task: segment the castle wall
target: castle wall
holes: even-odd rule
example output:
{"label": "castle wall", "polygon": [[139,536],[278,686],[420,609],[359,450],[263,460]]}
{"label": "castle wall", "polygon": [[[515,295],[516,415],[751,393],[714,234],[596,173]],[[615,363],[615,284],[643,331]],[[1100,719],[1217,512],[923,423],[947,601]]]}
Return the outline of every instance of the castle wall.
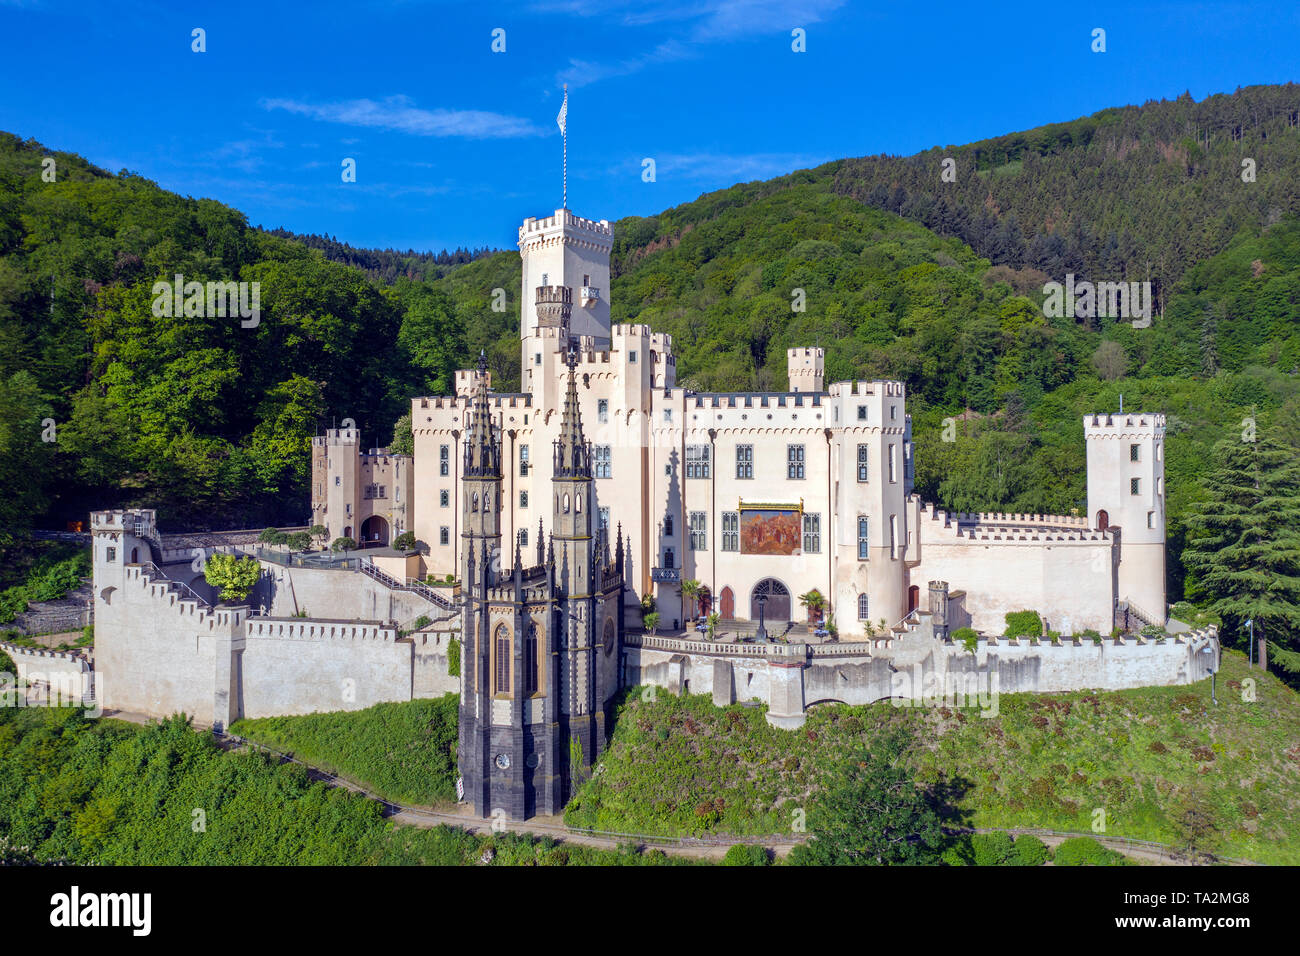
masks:
{"label": "castle wall", "polygon": [[29,687],[40,687],[43,699],[89,703],[94,700],[93,673],[87,659],[79,654],[24,647],[0,642],[0,651],[9,656],[14,663],[18,679]]}
{"label": "castle wall", "polygon": [[271,617],[289,617],[305,612],[313,618],[344,620],[377,620],[408,624],[423,614],[435,619],[448,613],[433,606],[416,592],[390,589],[380,582],[353,570],[290,567],[263,561],[263,579],[250,596],[250,602],[265,608]]}

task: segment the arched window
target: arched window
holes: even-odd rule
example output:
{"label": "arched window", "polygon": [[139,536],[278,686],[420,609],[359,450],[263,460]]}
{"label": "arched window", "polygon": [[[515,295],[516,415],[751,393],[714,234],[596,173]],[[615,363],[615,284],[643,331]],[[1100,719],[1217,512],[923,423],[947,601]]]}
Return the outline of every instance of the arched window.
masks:
{"label": "arched window", "polygon": [[570,495],[566,492],[563,499],[563,513],[567,515],[570,511]]}
{"label": "arched window", "polygon": [[479,509],[479,496],[477,492],[472,494],[471,505],[471,512],[477,513]]}
{"label": "arched window", "polygon": [[868,595],[864,593],[858,596],[858,619],[865,621],[870,619],[869,612],[869,604]]}
{"label": "arched window", "polygon": [[580,493],[575,495],[575,511],[580,514],[582,511],[582,496]]}
{"label": "arched window", "polygon": [[539,670],[537,628],[536,624],[530,621],[527,627],[527,634],[524,647],[524,695],[532,695],[538,692],[540,678]]}
{"label": "arched window", "polygon": [[509,694],[511,690],[511,644],[509,630],[505,624],[499,624],[494,633],[494,673],[495,677],[494,686],[494,694]]}

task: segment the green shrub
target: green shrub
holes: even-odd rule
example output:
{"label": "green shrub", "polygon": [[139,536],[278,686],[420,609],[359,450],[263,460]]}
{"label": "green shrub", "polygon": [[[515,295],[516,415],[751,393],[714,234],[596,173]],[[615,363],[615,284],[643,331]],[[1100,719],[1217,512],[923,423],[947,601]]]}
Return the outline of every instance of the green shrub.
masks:
{"label": "green shrub", "polygon": [[1005,616],[1006,626],[1005,637],[1012,638],[1025,636],[1034,637],[1040,637],[1043,632],[1043,627],[1039,612],[1032,610],[1023,610],[1014,612],[1008,612]]}
{"label": "green shrub", "polygon": [[449,676],[458,677],[461,671],[461,643],[457,640],[453,638],[448,641],[448,670]]}
{"label": "green shrub", "polygon": [[396,537],[393,543],[394,548],[401,550],[413,550],[416,546],[416,539],[413,531],[406,531]]}
{"label": "green shrub", "polygon": [[962,645],[966,651],[973,654],[977,653],[979,637],[978,632],[971,628],[967,627],[963,627],[957,629],[951,633],[951,638],[954,642]]}
{"label": "green shrub", "polygon": [[1045,843],[1037,837],[1030,835],[1020,835],[1015,839],[1012,853],[1008,865],[1029,866],[1041,866],[1052,856]]}
{"label": "green shrub", "polygon": [[1124,865],[1127,861],[1123,855],[1105,847],[1090,837],[1081,836],[1068,838],[1058,845],[1053,856],[1053,861],[1056,865],[1067,866],[1103,866]]}
{"label": "green shrub", "polygon": [[729,848],[723,858],[721,866],[766,866],[770,864],[771,859],[767,848],[752,844],[735,844]]}
{"label": "green shrub", "polygon": [[331,550],[335,552],[354,550],[357,548],[357,543],[353,538],[344,536],[336,538],[331,545]]}
{"label": "green shrub", "polygon": [[1010,834],[1003,832],[975,833],[971,839],[974,861],[976,866],[997,866],[1008,865],[1013,852],[1013,839]]}
{"label": "green shrub", "polygon": [[941,852],[941,861],[944,865],[953,866],[969,866],[974,865],[974,849],[972,843],[972,833],[961,833],[949,838],[948,846]]}

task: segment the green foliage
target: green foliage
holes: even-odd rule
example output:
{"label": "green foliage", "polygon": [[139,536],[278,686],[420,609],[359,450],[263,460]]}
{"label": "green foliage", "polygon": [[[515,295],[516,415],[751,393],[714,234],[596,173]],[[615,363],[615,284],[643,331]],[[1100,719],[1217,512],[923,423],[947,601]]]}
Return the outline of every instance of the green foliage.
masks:
{"label": "green foliage", "polygon": [[337,553],[342,551],[355,550],[357,547],[357,542],[352,537],[342,536],[335,539],[330,546],[332,551]]}
{"label": "green foliage", "polygon": [[204,568],[204,576],[207,583],[218,590],[222,601],[237,601],[245,599],[261,576],[261,564],[256,558],[241,558],[231,554],[217,553],[209,557]]}
{"label": "green foliage", "polygon": [[1008,861],[1008,865],[1024,866],[1041,866],[1051,858],[1051,852],[1044,842],[1036,836],[1025,834],[1016,837],[1011,855]]}
{"label": "green foliage", "polygon": [[971,841],[975,866],[993,866],[1008,865],[1013,852],[1013,839],[1011,835],[1001,831],[988,833],[977,833],[972,836]]}
{"label": "green foliage", "polygon": [[304,551],[309,549],[313,539],[309,531],[297,531],[288,534],[284,543],[293,551]]}
{"label": "green foliage", "polygon": [[658,612],[653,611],[643,615],[643,625],[647,633],[654,635],[660,623],[660,616]]}
{"label": "green foliage", "polygon": [[767,866],[771,864],[771,855],[767,848],[754,844],[733,844],[726,852],[720,865],[729,866]]}
{"label": "green foliage", "polygon": [[1081,836],[1064,839],[1056,848],[1052,858],[1056,866],[1105,866],[1126,865],[1128,861],[1123,855],[1107,848],[1091,837]]}
{"label": "green foliage", "polygon": [[951,638],[954,643],[961,644],[967,652],[975,655],[978,649],[979,636],[978,632],[971,628],[967,627],[962,627],[951,632]]}
{"label": "green foliage", "polygon": [[4,652],[0,650],[0,672],[4,672],[13,675],[17,674],[16,666],[10,657]]}
{"label": "green foliage", "polygon": [[416,546],[416,538],[414,532],[410,531],[406,531],[394,538],[393,547],[399,550],[413,550]]}
{"label": "green foliage", "polygon": [[389,450],[392,454],[414,456],[414,439],[410,413],[408,412],[400,417],[394,425],[393,436],[388,445]]}
{"label": "green foliage", "polygon": [[323,525],[316,524],[311,526],[307,532],[311,537],[314,542],[323,543],[328,534],[328,528]]}
{"label": "green foliage", "polygon": [[429,805],[455,801],[455,752],[458,722],[457,697],[450,694],[440,698],[376,705],[365,710],[237,721],[232,732],[331,771],[363,785],[383,798],[407,804]]}
{"label": "green foliage", "polygon": [[448,643],[448,670],[449,676],[459,677],[461,673],[461,642],[454,638],[449,638]]}
{"label": "green foliage", "polygon": [[1043,627],[1041,619],[1037,611],[1031,610],[1022,611],[1010,612],[1005,614],[1006,628],[1004,635],[1008,638],[1013,638],[1026,636],[1036,638],[1043,635]]}
{"label": "green foliage", "polygon": [[81,584],[82,580],[91,574],[91,558],[88,548],[64,549],[48,549],[35,558],[28,567],[24,581],[0,592],[0,624],[12,623],[16,615],[26,610],[29,602],[34,603],[61,599]]}
{"label": "green foliage", "polygon": [[260,533],[257,540],[261,543],[273,545],[283,545],[287,543],[287,534],[275,528],[268,527]]}

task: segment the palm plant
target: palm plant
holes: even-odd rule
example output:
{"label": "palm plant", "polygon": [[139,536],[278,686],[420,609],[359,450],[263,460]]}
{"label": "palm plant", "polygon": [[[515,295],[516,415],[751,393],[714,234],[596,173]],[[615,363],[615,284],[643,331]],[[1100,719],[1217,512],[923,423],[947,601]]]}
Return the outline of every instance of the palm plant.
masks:
{"label": "palm plant", "polygon": [[826,600],[819,590],[813,589],[799,596],[798,599],[801,605],[808,609],[808,624],[813,625],[820,624],[822,613],[826,605]]}

